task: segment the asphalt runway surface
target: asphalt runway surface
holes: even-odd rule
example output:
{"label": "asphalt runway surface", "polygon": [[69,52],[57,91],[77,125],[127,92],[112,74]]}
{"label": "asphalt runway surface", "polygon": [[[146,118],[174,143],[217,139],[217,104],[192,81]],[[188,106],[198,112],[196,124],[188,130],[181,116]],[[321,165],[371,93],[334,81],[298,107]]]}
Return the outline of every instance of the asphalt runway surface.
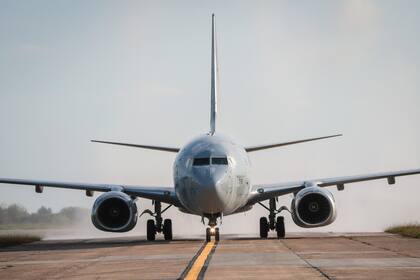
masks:
{"label": "asphalt runway surface", "polygon": [[0,279],[183,279],[339,279],[420,279],[420,239],[404,238],[396,235],[380,234],[292,234],[281,240],[270,238],[265,240],[233,236],[221,236],[221,242],[206,244],[200,239],[178,239],[170,242],[162,241],[148,242],[139,237],[96,239],[44,241],[23,245],[0,248]]}

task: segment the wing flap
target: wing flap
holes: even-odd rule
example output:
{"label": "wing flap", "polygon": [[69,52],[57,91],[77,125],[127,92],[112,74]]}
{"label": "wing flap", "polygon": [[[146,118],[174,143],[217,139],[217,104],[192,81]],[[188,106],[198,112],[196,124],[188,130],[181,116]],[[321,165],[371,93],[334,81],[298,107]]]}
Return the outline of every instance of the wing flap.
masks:
{"label": "wing flap", "polygon": [[50,187],[68,189],[85,190],[87,194],[91,194],[93,191],[106,192],[115,190],[124,192],[132,196],[155,200],[174,205],[175,206],[180,207],[181,205],[173,188],[167,187],[138,186],[107,184],[78,183],[70,182],[65,182],[42,180],[14,179],[8,178],[0,178],[0,183],[19,185],[31,185],[36,187],[37,192],[43,188],[41,187]]}
{"label": "wing flap", "polygon": [[337,186],[338,188],[343,189],[345,184],[374,180],[387,179],[389,184],[395,184],[395,177],[406,176],[411,175],[420,174],[420,169],[411,169],[409,170],[396,171],[377,173],[339,177],[309,180],[286,183],[267,184],[255,185],[253,187],[248,200],[247,205],[251,205],[264,200],[279,196],[285,195],[290,193],[294,193],[304,188],[308,185],[315,185],[321,187]]}
{"label": "wing flap", "polygon": [[130,195],[147,199],[155,200],[174,205],[174,206],[178,207],[182,207],[182,205],[179,201],[175,192],[174,188],[166,187],[150,187],[130,186],[124,186],[123,189],[124,192]]}
{"label": "wing flap", "polygon": [[272,198],[296,192],[304,188],[304,184],[301,182],[296,182],[294,183],[275,184],[271,185],[257,185],[253,187],[250,193],[250,196],[248,200],[247,205],[251,205],[256,203],[262,201]]}
{"label": "wing flap", "polygon": [[398,171],[388,172],[376,173],[370,174],[358,175],[342,177],[329,178],[316,180],[311,181],[321,182],[317,184],[322,187],[337,185],[341,184],[341,185],[358,182],[373,180],[393,178],[402,176],[406,176],[411,175],[420,174],[420,169],[413,169],[409,170]]}
{"label": "wing flap", "polygon": [[332,135],[314,138],[305,139],[292,141],[279,143],[272,144],[266,145],[255,146],[251,147],[247,147],[244,149],[248,152],[252,152],[261,150],[274,148],[284,146],[296,144],[313,141],[319,140],[336,137],[342,136],[342,134],[334,134],[336,135]]}
{"label": "wing flap", "polygon": [[178,148],[162,146],[156,146],[146,145],[136,144],[117,142],[104,141],[96,140],[91,140],[91,142],[98,143],[106,144],[117,145],[132,147],[139,148],[155,150],[170,152],[174,152],[175,153],[179,152],[180,149]]}
{"label": "wing flap", "polygon": [[116,185],[94,184],[79,183],[73,182],[72,183],[68,182],[63,182],[43,180],[36,180],[20,179],[4,178],[0,178],[0,183],[10,184],[23,185],[31,185],[36,186],[51,187],[68,189],[85,190],[94,191],[98,191],[102,192],[111,191],[113,187],[117,187]]}

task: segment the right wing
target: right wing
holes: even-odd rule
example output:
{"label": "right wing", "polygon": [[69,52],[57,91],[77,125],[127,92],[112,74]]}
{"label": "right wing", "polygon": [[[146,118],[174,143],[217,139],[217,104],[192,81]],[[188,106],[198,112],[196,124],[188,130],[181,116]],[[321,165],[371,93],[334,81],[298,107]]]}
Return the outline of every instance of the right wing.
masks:
{"label": "right wing", "polygon": [[335,134],[337,135],[332,135],[314,138],[305,139],[292,141],[279,143],[264,145],[254,146],[250,147],[246,147],[245,150],[248,152],[252,152],[261,150],[265,149],[269,149],[278,147],[290,145],[307,142],[313,141],[330,138],[341,136],[343,135],[341,134]]}
{"label": "right wing", "polygon": [[337,186],[338,190],[343,190],[345,184],[372,180],[387,179],[388,184],[395,184],[395,177],[420,174],[420,169],[410,169],[412,170],[407,170],[391,172],[387,172],[359,175],[340,177],[317,179],[286,183],[266,184],[257,185],[253,186],[248,201],[247,205],[251,205],[261,201],[291,193],[295,193],[304,188],[310,186],[317,186],[322,187]]}
{"label": "right wing", "polygon": [[101,184],[81,183],[39,180],[0,178],[0,183],[19,185],[31,185],[35,186],[37,192],[42,192],[43,187],[49,187],[69,189],[85,190],[87,195],[91,196],[94,191],[104,192],[113,191],[121,191],[131,196],[139,197],[158,201],[170,204],[180,208],[182,206],[179,201],[173,188],[167,187],[132,186],[130,185]]}

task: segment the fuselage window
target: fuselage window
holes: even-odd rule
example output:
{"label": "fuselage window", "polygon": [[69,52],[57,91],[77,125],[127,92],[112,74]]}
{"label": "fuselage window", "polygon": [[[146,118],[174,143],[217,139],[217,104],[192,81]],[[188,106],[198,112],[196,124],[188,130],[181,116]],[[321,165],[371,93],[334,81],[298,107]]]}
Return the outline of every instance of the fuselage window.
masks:
{"label": "fuselage window", "polygon": [[209,165],[210,163],[210,158],[194,158],[193,165],[194,166],[202,166]]}
{"label": "fuselage window", "polygon": [[215,165],[228,165],[228,159],[225,157],[213,157],[212,160],[212,164]]}

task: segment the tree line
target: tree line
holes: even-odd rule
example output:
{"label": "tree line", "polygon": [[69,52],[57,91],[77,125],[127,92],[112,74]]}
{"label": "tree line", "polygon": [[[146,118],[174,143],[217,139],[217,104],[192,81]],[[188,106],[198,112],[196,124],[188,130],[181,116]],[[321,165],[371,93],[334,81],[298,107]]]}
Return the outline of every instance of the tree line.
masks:
{"label": "tree line", "polygon": [[8,206],[0,205],[0,225],[15,224],[55,224],[59,225],[72,224],[80,221],[89,218],[89,210],[84,208],[74,207],[66,207],[55,213],[49,208],[42,206],[37,211],[33,213],[29,213],[27,209],[17,204],[12,204]]}

